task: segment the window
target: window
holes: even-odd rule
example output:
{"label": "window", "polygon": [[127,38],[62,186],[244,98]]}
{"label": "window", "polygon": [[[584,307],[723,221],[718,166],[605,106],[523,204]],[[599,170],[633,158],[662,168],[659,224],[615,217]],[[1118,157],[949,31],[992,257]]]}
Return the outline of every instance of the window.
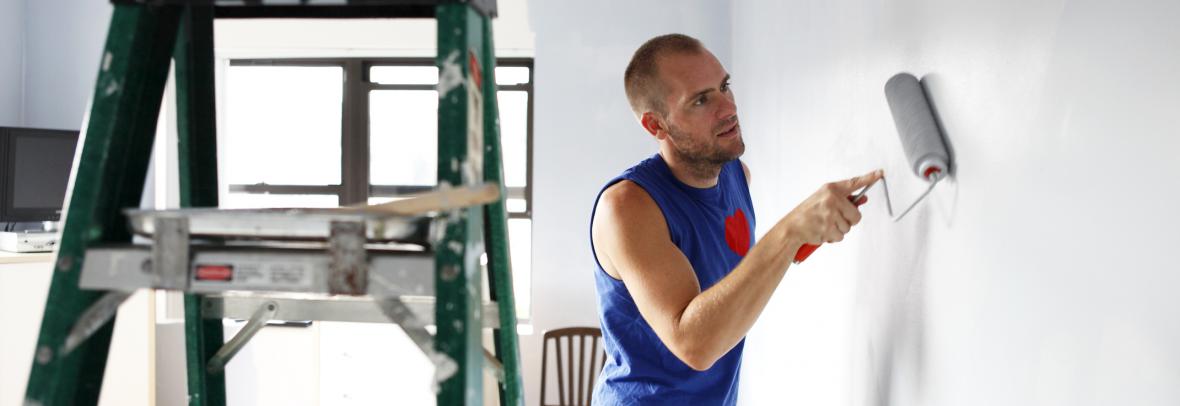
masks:
{"label": "window", "polygon": [[[299,60],[232,60],[226,72],[224,135],[221,154],[224,158],[222,208],[297,207],[333,207],[364,202],[378,203],[433,189],[437,182],[437,70],[432,59],[365,59],[348,58]],[[532,59],[498,59],[496,73],[507,204],[510,245],[518,317],[529,318],[531,283],[531,183],[533,75]]]}

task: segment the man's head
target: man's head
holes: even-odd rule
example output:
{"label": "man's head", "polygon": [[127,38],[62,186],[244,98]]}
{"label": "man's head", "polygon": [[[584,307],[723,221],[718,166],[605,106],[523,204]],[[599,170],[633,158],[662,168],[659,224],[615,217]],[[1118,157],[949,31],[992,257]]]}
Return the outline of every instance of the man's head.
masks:
{"label": "man's head", "polygon": [[675,155],[674,159],[696,166],[714,167],[738,157],[745,151],[733,96],[729,86],[729,75],[717,59],[697,39],[679,34],[669,34],[650,39],[636,51],[625,72],[624,78],[626,94],[633,110],[643,127],[661,143],[662,150]]}

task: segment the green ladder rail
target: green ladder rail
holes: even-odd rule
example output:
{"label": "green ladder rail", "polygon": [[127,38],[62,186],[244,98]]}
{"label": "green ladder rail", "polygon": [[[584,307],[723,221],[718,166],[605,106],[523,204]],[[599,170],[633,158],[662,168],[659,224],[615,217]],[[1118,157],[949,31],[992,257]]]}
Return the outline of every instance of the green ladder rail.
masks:
{"label": "green ladder rail", "polygon": [[[184,0],[112,0],[114,8],[67,206],[63,230],[26,393],[25,405],[93,405],[98,401],[114,323],[113,310],[123,295],[79,287],[88,251],[113,244],[130,244],[132,235],[123,209],[139,207],[170,62],[174,59],[176,69],[181,207],[210,208],[218,206],[213,59],[213,19],[218,18],[435,18],[438,23],[437,64],[439,68],[438,177],[440,187],[485,184],[503,185],[491,23],[496,7],[495,0],[344,0],[326,5],[314,2],[272,4],[268,1]],[[500,317],[494,331],[494,362],[503,368],[499,386],[500,404],[522,405],[523,397],[503,187],[499,185],[499,197],[491,203],[450,211],[434,254],[435,324],[434,349],[456,363],[458,371],[438,383],[438,405],[482,405],[485,351],[482,345],[480,254],[487,253],[490,296]],[[203,317],[204,294],[185,292],[187,374],[190,405],[225,405],[225,374],[205,369],[225,340],[221,319]],[[93,319],[105,307],[112,316]],[[78,329],[86,330],[85,340],[77,340]]]}

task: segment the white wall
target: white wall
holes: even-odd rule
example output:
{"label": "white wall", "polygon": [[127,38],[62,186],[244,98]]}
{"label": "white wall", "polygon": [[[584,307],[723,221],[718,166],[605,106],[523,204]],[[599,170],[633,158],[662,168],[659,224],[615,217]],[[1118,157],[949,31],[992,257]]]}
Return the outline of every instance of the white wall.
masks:
{"label": "white wall", "polygon": [[598,326],[594,280],[595,263],[589,247],[589,224],[592,205],[602,185],[625,169],[656,152],[657,146],[633,117],[623,92],[623,72],[632,54],[646,39],[670,32],[679,32],[698,37],[726,64],[730,59],[729,4],[709,0],[636,2],[617,0],[594,2],[532,2],[530,12],[536,36],[534,175],[533,322],[536,334],[522,338],[522,359],[529,404],[539,403],[541,334],[547,330],[572,326]]}
{"label": "white wall", "polygon": [[922,186],[907,166],[881,89],[888,76],[902,70],[924,77],[955,154],[957,173],[914,213],[896,225],[888,222],[878,188],[865,208],[866,218],[844,243],[824,247],[787,276],[749,338],[740,399],[745,404],[966,405],[1160,405],[1180,403],[1180,349],[1180,311],[1174,290],[1180,283],[1171,254],[1180,220],[1173,206],[1175,177],[1179,174],[1180,53],[1176,52],[1180,31],[1180,4],[1163,0],[1099,1],[793,1],[753,0],[733,4],[733,67],[760,222],[759,233],[823,182],[885,167],[896,204],[909,202]]}
{"label": "white wall", "polygon": [[24,18],[25,0],[0,0],[0,126],[21,126],[22,71],[23,57]]}
{"label": "white wall", "polygon": [[31,127],[67,129],[80,129],[87,102],[92,95],[112,10],[111,4],[105,1],[56,0],[25,0],[26,16],[24,95],[24,125]]}

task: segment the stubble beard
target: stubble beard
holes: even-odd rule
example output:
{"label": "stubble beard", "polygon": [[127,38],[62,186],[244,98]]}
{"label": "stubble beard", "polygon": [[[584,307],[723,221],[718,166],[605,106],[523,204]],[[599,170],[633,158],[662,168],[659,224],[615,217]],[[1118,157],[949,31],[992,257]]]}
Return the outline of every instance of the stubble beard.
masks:
{"label": "stubble beard", "polygon": [[674,151],[681,162],[687,165],[688,169],[697,176],[704,178],[716,176],[724,164],[740,157],[745,152],[744,139],[738,135],[736,148],[731,150],[724,147],[714,138],[704,142],[696,141],[688,134],[673,126],[669,126],[668,131],[670,136],[673,140],[672,145]]}

